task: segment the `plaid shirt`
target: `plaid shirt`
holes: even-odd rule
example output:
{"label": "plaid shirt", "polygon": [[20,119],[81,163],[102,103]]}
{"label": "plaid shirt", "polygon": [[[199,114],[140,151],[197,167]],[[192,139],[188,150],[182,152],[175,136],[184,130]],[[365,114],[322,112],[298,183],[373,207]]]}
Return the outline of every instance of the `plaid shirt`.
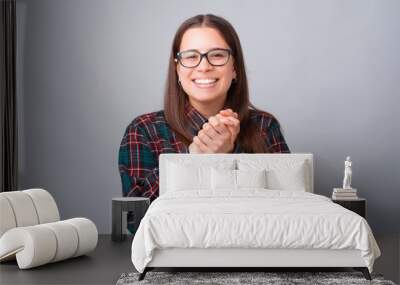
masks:
{"label": "plaid shirt", "polygon": [[[134,196],[149,197],[151,201],[158,197],[159,189],[159,177],[158,158],[161,153],[189,153],[188,147],[177,139],[173,130],[171,130],[165,119],[163,111],[157,111],[136,117],[127,128],[121,143],[119,153],[119,171],[121,176],[123,196]],[[266,113],[254,110],[250,110],[251,113],[250,118],[254,123],[258,125],[261,132],[264,136],[269,147],[269,152],[276,153],[289,153],[290,151],[281,132],[279,122]],[[191,130],[194,137],[199,132],[203,124],[209,120],[201,114],[188,102],[185,106],[185,113],[191,125]],[[235,143],[235,147],[232,153],[242,153],[240,145]]]}

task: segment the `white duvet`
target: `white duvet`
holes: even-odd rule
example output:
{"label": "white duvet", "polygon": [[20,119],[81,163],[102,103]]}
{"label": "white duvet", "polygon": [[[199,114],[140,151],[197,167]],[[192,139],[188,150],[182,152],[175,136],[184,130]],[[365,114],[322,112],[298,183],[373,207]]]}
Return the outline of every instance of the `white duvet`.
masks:
{"label": "white duvet", "polygon": [[218,197],[214,194],[200,193],[196,191],[186,191],[166,193],[153,202],[141,222],[132,244],[132,261],[137,271],[142,272],[148,263],[152,260],[154,249],[175,248],[259,248],[354,249],[359,249],[367,267],[371,273],[374,261],[380,255],[380,251],[369,226],[365,219],[354,213],[334,203],[327,197],[306,192],[253,189],[242,190],[231,192],[219,192]]}

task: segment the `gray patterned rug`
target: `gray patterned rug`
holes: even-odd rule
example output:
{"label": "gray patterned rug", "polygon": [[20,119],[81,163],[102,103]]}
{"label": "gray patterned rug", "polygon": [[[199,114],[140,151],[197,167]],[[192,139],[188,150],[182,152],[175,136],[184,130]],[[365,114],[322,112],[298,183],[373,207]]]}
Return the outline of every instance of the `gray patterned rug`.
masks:
{"label": "gray patterned rug", "polygon": [[369,281],[365,279],[361,272],[159,272],[151,271],[146,274],[145,280],[138,281],[139,273],[132,273],[122,274],[116,284],[117,285],[155,284],[159,285],[170,284],[174,285],[199,284],[211,284],[215,285],[220,284],[226,285],[241,284],[266,284],[270,285],[315,284],[343,285],[350,284],[363,284],[396,285],[392,281],[386,280],[381,275],[373,274],[371,276],[373,280]]}

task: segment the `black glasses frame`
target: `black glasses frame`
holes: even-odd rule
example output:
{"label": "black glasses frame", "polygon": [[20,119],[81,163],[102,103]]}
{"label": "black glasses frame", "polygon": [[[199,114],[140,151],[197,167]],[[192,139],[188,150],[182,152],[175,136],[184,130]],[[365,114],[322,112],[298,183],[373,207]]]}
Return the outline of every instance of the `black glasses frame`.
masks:
{"label": "black glasses frame", "polygon": [[[201,53],[197,50],[191,49],[193,50],[187,50],[179,52],[177,52],[176,56],[177,56],[174,60],[175,62],[179,62],[183,67],[188,68],[194,68],[200,65],[200,64],[203,59],[203,57],[205,57],[210,65],[215,66],[222,66],[226,65],[229,61],[231,54],[232,56],[232,52],[230,49],[220,48],[215,48],[210,50],[205,53]],[[217,51],[215,50],[222,50],[228,52],[228,57],[225,63],[216,65],[211,63],[208,57],[208,54],[213,51]],[[182,60],[182,53],[186,52],[190,52],[194,52],[200,55],[200,59],[197,65],[193,66],[186,66],[182,63],[181,58]]]}

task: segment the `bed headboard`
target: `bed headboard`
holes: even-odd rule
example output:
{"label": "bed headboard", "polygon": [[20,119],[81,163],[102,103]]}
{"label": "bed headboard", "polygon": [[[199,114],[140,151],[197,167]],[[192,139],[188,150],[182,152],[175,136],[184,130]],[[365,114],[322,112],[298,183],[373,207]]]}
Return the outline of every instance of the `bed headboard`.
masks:
{"label": "bed headboard", "polygon": [[196,165],[204,165],[208,164],[212,165],[221,160],[232,160],[237,167],[237,163],[240,159],[262,161],[268,163],[274,163],[274,161],[282,161],[295,162],[304,161],[307,167],[308,171],[306,171],[307,175],[308,185],[306,191],[312,193],[314,192],[313,163],[313,154],[309,153],[298,153],[282,154],[272,153],[274,154],[266,153],[255,153],[257,154],[249,153],[227,154],[198,154],[176,153],[165,153],[159,155],[159,195],[165,194],[168,176],[167,171],[169,162],[179,163],[192,163]]}

